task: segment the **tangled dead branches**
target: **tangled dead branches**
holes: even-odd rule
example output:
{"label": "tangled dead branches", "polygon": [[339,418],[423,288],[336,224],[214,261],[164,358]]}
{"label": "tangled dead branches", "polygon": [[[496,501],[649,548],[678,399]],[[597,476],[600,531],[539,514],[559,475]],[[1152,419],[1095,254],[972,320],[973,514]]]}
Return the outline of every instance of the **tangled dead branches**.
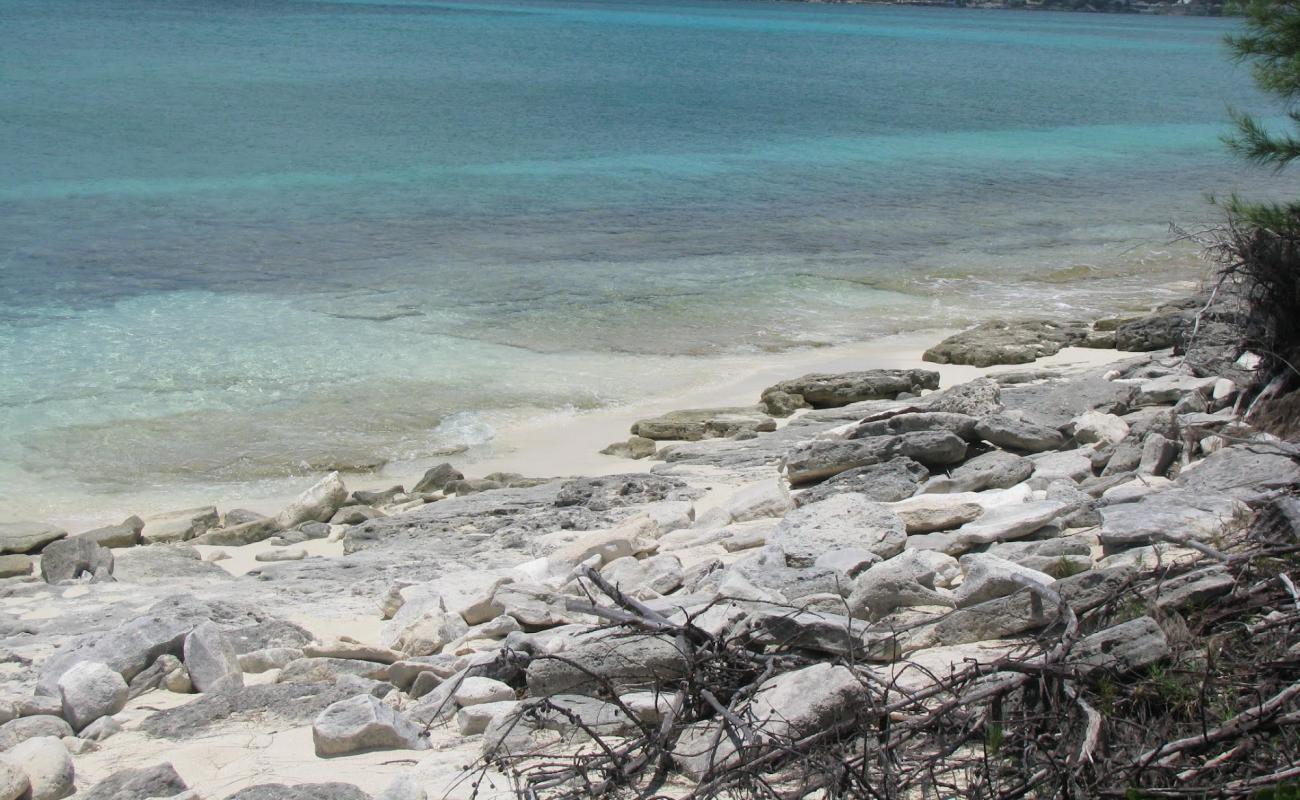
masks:
{"label": "tangled dead branches", "polygon": [[[780,641],[742,625],[722,632],[707,617],[716,605],[688,616],[662,614],[624,594],[590,570],[585,579],[608,603],[584,606],[632,637],[670,637],[688,658],[682,674],[655,682],[654,715],[628,705],[618,686],[592,672],[589,690],[605,713],[597,716],[558,697],[534,698],[515,722],[569,732],[532,748],[496,747],[484,759],[510,777],[519,798],[666,797],[705,798],[806,798],[1251,797],[1266,789],[1300,784],[1300,499],[1284,493],[1263,510],[1252,533],[1200,563],[1165,566],[1131,582],[1103,603],[1078,614],[1053,590],[1025,583],[1046,608],[1056,608],[1055,621],[1026,640],[999,643],[1000,653],[965,659],[940,672],[920,652],[892,663],[866,660],[852,648],[837,655]],[[772,687],[815,664],[823,664],[823,685],[808,685],[807,694],[827,693],[838,705],[821,710],[816,726],[802,726],[764,699]],[[829,688],[835,675],[851,675],[852,687]]]}

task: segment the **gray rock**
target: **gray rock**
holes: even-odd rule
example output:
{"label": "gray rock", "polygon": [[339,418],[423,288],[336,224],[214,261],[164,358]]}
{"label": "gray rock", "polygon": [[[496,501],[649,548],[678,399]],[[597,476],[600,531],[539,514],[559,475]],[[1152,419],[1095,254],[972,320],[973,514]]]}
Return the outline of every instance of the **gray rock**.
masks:
{"label": "gray rock", "polygon": [[1054,581],[1050,576],[1016,563],[985,553],[972,553],[962,557],[960,562],[966,576],[955,594],[957,607],[966,607],[1011,594],[1023,588],[1023,581],[1031,581],[1045,587],[1051,586]]}
{"label": "gray rock", "polygon": [[1070,427],[1074,440],[1081,444],[1113,445],[1123,440],[1128,436],[1130,429],[1128,423],[1121,417],[1111,414],[1090,410],[1073,420]]}
{"label": "gray rock", "polygon": [[262,563],[274,563],[292,561],[301,561],[307,557],[306,551],[300,548],[286,548],[269,550],[256,554],[255,561]]}
{"label": "gray rock", "polygon": [[[61,712],[61,700],[57,697],[53,697],[38,694],[31,696],[17,698],[12,705],[17,717],[44,716],[58,716]],[[5,721],[9,721],[14,716],[8,716]],[[8,712],[7,704],[4,710]]]}
{"label": "gray rock", "polygon": [[854,617],[873,621],[881,619],[899,608],[915,606],[952,606],[954,601],[951,595],[938,591],[936,581],[942,572],[954,573],[959,571],[956,560],[943,554],[923,551],[910,550],[873,566],[857,577],[847,603],[848,610]]}
{"label": "gray rock", "polygon": [[74,731],[68,723],[59,716],[41,715],[19,717],[0,726],[0,751],[10,751],[20,743],[34,738],[47,737],[60,738],[74,736]]}
{"label": "gray rock", "polygon": [[954,531],[913,536],[908,539],[908,548],[934,549],[952,555],[958,555],[979,546],[1026,536],[1055,520],[1067,506],[1058,502],[1045,500],[997,507],[987,510],[982,516]]}
{"label": "gray rock", "polygon": [[518,701],[500,701],[461,708],[457,712],[455,717],[458,731],[461,735],[466,736],[484,733],[495,719],[505,714],[513,712],[518,706]]}
{"label": "gray rock", "polygon": [[631,431],[633,435],[653,440],[674,440],[697,441],[701,439],[731,437],[742,432],[768,432],[776,430],[775,420],[771,416],[751,408],[717,408],[713,409],[694,409],[674,411],[657,417],[638,421],[632,425]]}
{"label": "gray rock", "polygon": [[272,669],[281,669],[291,662],[298,659],[303,658],[303,650],[296,648],[268,648],[237,655],[241,671],[252,674],[258,674],[266,672]]}
{"label": "gray rock", "polygon": [[78,534],[73,538],[87,539],[107,548],[123,548],[136,546],[140,543],[144,522],[138,517],[131,517],[122,524],[98,528]]}
{"label": "gray rock", "polygon": [[924,408],[929,411],[955,413],[975,417],[981,417],[1000,412],[1003,408],[1001,400],[1001,388],[997,382],[987,377],[982,377],[950,388],[927,399]]}
{"label": "gray rock", "polygon": [[1020,411],[1039,424],[1059,429],[1068,425],[1071,421],[1090,410],[1120,415],[1127,413],[1137,390],[1131,385],[1113,382],[1096,375],[1084,376],[1043,384],[1035,384],[1010,387],[1003,390],[1002,400],[1008,411]]}
{"label": "gray rock", "polygon": [[428,469],[412,490],[415,494],[436,492],[444,489],[447,484],[457,481],[464,480],[465,476],[448,463],[443,463]]}
{"label": "gray rock", "polygon": [[976,441],[979,437],[974,434],[978,418],[969,415],[947,412],[925,411],[899,414],[885,419],[863,423],[850,433],[848,439],[857,439],[875,436],[892,435],[922,431],[946,431],[954,434],[967,441]]}
{"label": "gray rock", "polygon": [[352,659],[326,658],[301,658],[290,662],[284,666],[277,680],[281,683],[334,683],[340,676],[353,675],[378,680],[386,680],[388,672],[388,666],[374,662]]}
{"label": "gray rock", "polygon": [[797,486],[822,480],[855,468],[887,462],[898,457],[906,457],[927,466],[945,465],[960,462],[966,456],[966,443],[959,437],[949,432],[916,432],[893,436],[882,436],[851,440],[821,439],[801,443],[787,453],[785,461],[788,476],[792,485]]}
{"label": "gray rock", "polygon": [[1089,450],[1080,448],[1075,450],[1043,452],[1028,456],[1034,467],[1034,473],[1030,481],[1030,486],[1037,490],[1045,489],[1053,483],[1063,481],[1078,483],[1092,477],[1093,464]]}
{"label": "gray rock", "polygon": [[1212,544],[1221,538],[1244,528],[1252,519],[1252,513],[1246,504],[1228,495],[1205,491],[1175,489],[1148,495],[1136,501],[1100,508],[1103,521],[1099,536],[1105,552],[1109,555],[1125,550],[1167,540],[1166,534]]}
{"label": "gray rock", "polygon": [[87,538],[75,537],[49,543],[41,553],[41,573],[44,580],[51,584],[79,579],[83,573],[89,574],[96,581],[111,578],[114,566],[114,556],[110,550]]}
{"label": "gray rock", "polygon": [[219,524],[219,516],[215,507],[206,506],[154,515],[146,518],[141,533],[141,541],[146,544],[162,542],[175,542],[191,540]]}
{"label": "gray rock", "polygon": [[386,516],[381,510],[364,505],[350,505],[339,509],[328,521],[329,524],[353,525],[362,523],[369,520]]}
{"label": "gray rock", "polygon": [[283,528],[275,518],[265,518],[229,527],[211,530],[197,536],[191,540],[194,545],[225,546],[242,546],[267,540]]}
{"label": "gray rock", "polygon": [[337,472],[332,472],[302,493],[274,518],[280,528],[287,529],[307,521],[328,522],[349,496],[347,490]]}
{"label": "gray rock", "polygon": [[123,731],[122,727],[112,716],[103,716],[88,725],[77,735],[83,740],[99,742],[109,738]]}
{"label": "gray rock", "polygon": [[312,634],[300,626],[285,620],[272,618],[253,625],[225,632],[225,636],[238,655],[271,648],[300,648],[314,639]]}
{"label": "gray rock", "polygon": [[483,736],[482,753],[488,758],[534,750],[539,744],[563,741],[574,743],[589,740],[588,731],[603,737],[625,737],[640,731],[635,721],[614,704],[587,696],[571,695],[558,695],[548,698],[535,698],[518,703],[514,708],[497,715],[488,724]]}
{"label": "gray rock", "polygon": [[519,582],[499,586],[493,597],[493,601],[502,608],[503,612],[516,620],[527,629],[546,628],[569,623],[575,621],[575,616],[568,611],[565,596],[543,585]]}
{"label": "gray rock", "polygon": [[200,692],[212,692],[229,690],[244,687],[243,676],[239,663],[238,655],[219,627],[210,622],[204,622],[193,629],[186,638],[183,648],[183,660],[195,689]]}
{"label": "gray rock", "polygon": [[1180,473],[1176,480],[1177,485],[1193,492],[1222,492],[1247,499],[1259,492],[1300,482],[1300,469],[1294,457],[1287,455],[1276,446],[1247,444],[1228,447],[1213,453]]}
{"label": "gray rock", "polygon": [[31,575],[35,562],[31,557],[25,555],[11,554],[0,556],[0,578],[23,577]]}
{"label": "gray rock", "polygon": [[1093,497],[1079,488],[1074,482],[1064,480],[1052,482],[1047,488],[1045,499],[1065,504],[1077,510],[1062,515],[1060,522],[1065,527],[1093,527],[1101,524],[1101,517],[1096,508],[1097,502]]}
{"label": "gray rock", "polygon": [[117,713],[125,706],[128,696],[127,684],[120,674],[102,663],[94,662],[81,662],[63,674],[58,681],[61,699],[63,716],[76,731],[80,731],[97,719]]}
{"label": "gray rock", "polygon": [[899,503],[890,507],[903,523],[909,535],[922,534],[955,529],[982,516],[984,509],[979,503],[971,501],[953,501],[961,499],[952,495],[936,494],[920,495],[912,501]]}
{"label": "gray rock", "polygon": [[59,800],[76,792],[74,781],[75,772],[73,762],[63,742],[58,738],[42,736],[30,739],[16,745],[5,754],[6,759],[26,772],[30,785],[30,796],[25,800]]}
{"label": "gray rock", "polygon": [[232,527],[256,521],[268,519],[265,515],[246,509],[231,509],[223,514],[221,524],[225,527]]}
{"label": "gray rock", "polygon": [[472,676],[462,679],[453,692],[452,697],[461,708],[488,703],[493,703],[512,700],[516,699],[515,692],[511,687],[504,683],[493,679],[479,676]]}
{"label": "gray rock", "polygon": [[1153,433],[1148,435],[1143,442],[1140,460],[1137,469],[1138,475],[1164,476],[1176,458],[1180,450],[1179,446],[1158,433]]}
{"label": "gray rock", "polygon": [[982,367],[1004,364],[1030,363],[1038,358],[1055,354],[1065,347],[1081,343],[1087,337],[1088,327],[1082,323],[1064,323],[1047,320],[1030,320],[1015,322],[993,320],[947,338],[924,353],[923,360],[938,363],[965,364]]}
{"label": "gray rock", "polygon": [[749,631],[755,643],[770,646],[794,647],[835,656],[869,660],[891,660],[897,655],[892,632],[872,632],[860,621],[838,613],[822,611],[792,611],[788,607],[759,604],[745,619],[741,627]]}
{"label": "gray rock", "polygon": [[1115,332],[1115,343],[1118,350],[1132,352],[1145,352],[1181,346],[1195,321],[1195,313],[1187,310],[1169,310],[1120,322]]}
{"label": "gray rock", "polygon": [[689,500],[699,495],[678,479],[647,474],[624,474],[606,476],[581,478],[565,482],[560,489],[554,501],[556,507],[582,507],[595,511],[602,511],[634,505],[641,505],[664,500]]}
{"label": "gray rock", "polygon": [[1087,636],[1078,642],[1071,651],[1071,664],[1083,674],[1088,675],[1101,671],[1115,676],[1134,672],[1168,658],[1171,652],[1165,634],[1158,624],[1150,616],[1143,616]]}
{"label": "gray rock", "polygon": [[652,439],[635,435],[630,437],[626,441],[613,443],[599,452],[603,454],[633,459],[641,459],[655,456],[657,448],[656,442]]}
{"label": "gray rock", "polygon": [[[1140,383],[1137,388],[1136,404],[1143,406],[1163,406],[1178,403],[1198,394],[1202,400],[1209,398],[1218,377],[1208,377],[1202,378],[1184,374],[1172,374],[1159,377]],[[1202,408],[1186,410],[1205,410]]]}
{"label": "gray rock", "polygon": [[88,790],[77,795],[83,800],[139,800],[143,798],[165,798],[184,792],[189,788],[170,763],[161,763],[154,766],[121,770],[96,784]]}
{"label": "gray rock", "polygon": [[660,682],[680,679],[686,675],[687,661],[675,642],[669,638],[647,635],[626,636],[609,636],[580,644],[555,657],[535,658],[528,667],[526,676],[529,693],[533,698],[561,694],[598,694],[604,691],[606,682],[621,691],[649,688]]}
{"label": "gray rock", "polygon": [[[811,666],[778,675],[763,682],[740,714],[748,720],[763,746],[777,746],[852,720],[856,708],[865,700],[868,691],[848,667],[819,662]],[[679,738],[672,755],[675,765],[692,779],[700,780],[739,763],[740,755],[730,737],[719,734],[716,722],[705,722],[691,727]]]}
{"label": "gray rock", "polygon": [[817,440],[801,443],[788,453],[785,460],[788,476],[792,485],[798,486],[823,480],[855,468],[887,462],[895,456],[894,445],[895,437],[888,436],[854,440]]}
{"label": "gray rock", "polygon": [[1140,443],[1129,438],[1119,443],[1110,449],[1110,453],[1101,472],[1101,477],[1109,477],[1119,475],[1130,475],[1136,471],[1142,459],[1142,447]]}
{"label": "gray rock", "polygon": [[818,502],[836,494],[847,493],[859,494],[870,500],[881,502],[893,502],[913,496],[925,479],[929,477],[929,471],[923,466],[910,458],[900,457],[878,464],[873,464],[844,471],[800,493],[794,501],[798,507]]}
{"label": "gray rock", "polygon": [[25,772],[17,766],[0,757],[0,800],[20,800],[29,794],[30,782]]}
{"label": "gray rock", "polygon": [[602,569],[602,576],[613,585],[635,594],[638,590],[647,589],[659,595],[668,594],[681,586],[684,576],[680,559],[669,552],[639,560],[634,557],[623,557],[615,560]]}
{"label": "gray rock", "polygon": [[283,784],[262,784],[246,788],[230,796],[225,800],[371,800],[370,796],[352,784],[332,782],[315,784],[302,784],[291,786]]}
{"label": "gray rock", "polygon": [[786,516],[768,540],[770,546],[778,546],[784,554],[788,567],[812,567],[818,557],[829,551],[852,548],[868,550],[883,559],[892,557],[902,551],[907,535],[903,522],[885,506],[868,500],[860,494],[837,494],[817,503],[802,506]]}
{"label": "gray rock", "polygon": [[398,495],[406,494],[405,489],[402,485],[396,485],[387,489],[378,491],[360,490],[353,490],[350,496],[350,500],[357,504],[376,507],[387,505]]}
{"label": "gray rock", "polygon": [[738,523],[782,516],[794,506],[791,496],[783,481],[778,479],[759,482],[743,488],[736,492],[726,504],[726,510],[731,522]]}
{"label": "gray rock", "polygon": [[[1026,588],[1013,594],[954,611],[935,622],[905,632],[902,636],[901,650],[906,653],[937,646],[955,645],[1002,638],[1049,625],[1059,618],[1059,608],[1044,603],[1041,597]],[[1091,571],[1056,581],[1052,587],[1078,615],[1117,597],[1129,584],[1134,574],[1133,568],[1117,567]]]}
{"label": "gray rock", "polygon": [[[189,613],[177,613],[174,607],[169,613],[152,610],[103,634],[93,634],[79,639],[70,646],[52,656],[41,666],[36,692],[58,697],[57,683],[60,676],[79,661],[98,661],[104,663],[122,675],[128,682],[164,654],[179,655],[185,638],[197,620]],[[172,605],[166,601],[162,605]]]}
{"label": "gray rock", "polygon": [[974,432],[979,437],[999,447],[1010,450],[1031,453],[1035,453],[1062,448],[1066,439],[1058,430],[1023,420],[1016,419],[1006,414],[997,414],[981,418],[974,427]]}
{"label": "gray rock", "polygon": [[782,395],[798,396],[814,408],[833,408],[867,400],[892,399],[902,393],[917,394],[924,390],[938,389],[939,373],[930,370],[910,369],[906,370],[874,370],[836,374],[809,374],[797,379],[782,382],[764,390],[761,405],[768,406],[770,396],[773,404],[779,411],[789,403]]}
{"label": "gray rock", "polygon": [[428,749],[429,743],[418,727],[402,715],[370,695],[362,695],[332,704],[314,721],[312,728],[316,756],[330,757],[377,750],[398,749],[419,750]]}
{"label": "gray rock", "polygon": [[0,522],[0,554],[18,554],[38,552],[46,545],[67,536],[66,530],[39,522]]}
{"label": "gray rock", "polygon": [[802,396],[779,390],[770,389],[763,393],[760,407],[768,413],[776,417],[785,417],[799,410],[811,407]]}
{"label": "gray rock", "polygon": [[1232,590],[1236,581],[1224,566],[1216,564],[1211,566],[1162,580],[1146,593],[1147,598],[1153,601],[1158,609],[1166,612],[1177,611],[1191,607],[1201,607]]}
{"label": "gray rock", "polygon": [[959,463],[965,460],[968,451],[966,443],[961,437],[946,431],[920,431],[902,434],[897,437],[895,446],[897,455],[910,458],[928,467],[935,468]]}
{"label": "gray rock", "polygon": [[975,492],[984,490],[1009,488],[1028,479],[1034,471],[1034,463],[1023,457],[997,449],[975,457],[953,470],[948,477],[935,478],[925,488],[925,492]]}

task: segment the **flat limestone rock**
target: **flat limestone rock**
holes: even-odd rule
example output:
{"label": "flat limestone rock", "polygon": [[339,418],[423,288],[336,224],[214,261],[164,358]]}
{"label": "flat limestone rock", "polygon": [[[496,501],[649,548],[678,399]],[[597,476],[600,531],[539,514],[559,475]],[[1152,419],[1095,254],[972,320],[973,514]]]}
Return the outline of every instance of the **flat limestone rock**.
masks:
{"label": "flat limestone rock", "polygon": [[810,567],[821,556],[830,551],[853,548],[867,549],[884,560],[902,552],[907,535],[903,522],[885,505],[873,502],[858,494],[837,494],[820,502],[802,506],[786,515],[773,534],[768,538],[769,546],[779,547],[785,556],[787,565],[793,567]]}
{"label": "flat limestone rock", "polygon": [[771,409],[772,404],[779,405],[783,395],[800,397],[806,403],[816,409],[837,407],[864,401],[895,398],[901,393],[918,394],[925,390],[936,390],[939,385],[939,373],[930,370],[910,369],[906,370],[873,370],[835,374],[810,374],[774,385],[763,392],[762,405],[774,413],[785,409]]}
{"label": "flat limestone rock", "polygon": [[1085,323],[1064,323],[1047,320],[1030,320],[1015,322],[993,320],[947,338],[924,353],[923,360],[943,364],[964,364],[980,367],[997,365],[1030,363],[1039,358],[1055,354],[1065,347],[1082,343],[1090,330]]}
{"label": "flat limestone rock", "polygon": [[145,518],[140,540],[145,544],[186,541],[204,533],[218,524],[219,516],[216,507],[206,506],[155,515]]}
{"label": "flat limestone rock", "polygon": [[170,763],[161,763],[154,766],[121,770],[96,784],[88,790],[77,794],[83,800],[138,800],[142,798],[168,798],[186,791],[189,788]]}
{"label": "flat limestone rock", "polygon": [[562,653],[565,661],[542,658],[534,659],[527,669],[527,683],[530,696],[537,697],[564,694],[600,693],[605,690],[602,680],[612,684],[621,691],[647,688],[660,681],[681,679],[688,667],[685,657],[672,639],[662,637],[637,635],[630,637],[608,637],[577,645]]}
{"label": "flat limestone rock", "polygon": [[966,441],[949,431],[922,431],[888,436],[879,436],[853,440],[821,439],[800,443],[786,454],[785,462],[788,478],[794,487],[823,480],[855,468],[886,462],[898,457],[907,457],[929,468],[958,463],[965,459],[967,451]]}
{"label": "flat limestone rock", "polygon": [[1144,496],[1137,501],[1102,507],[1101,543],[1108,555],[1129,549],[1164,541],[1167,534],[1207,543],[1242,529],[1252,520],[1253,514],[1246,504],[1226,494],[1186,489],[1174,489]]}
{"label": "flat limestone rock", "polygon": [[35,564],[34,560],[29,556],[17,554],[0,555],[0,578],[21,577],[30,575]]}
{"label": "flat limestone rock", "polygon": [[947,476],[937,477],[929,482],[923,490],[927,493],[948,493],[977,492],[989,489],[1005,489],[1027,480],[1034,471],[1034,464],[1025,457],[999,450],[992,450],[969,460],[956,468]]}
{"label": "flat limestone rock", "polygon": [[322,757],[339,756],[368,751],[397,749],[416,750],[428,749],[429,744],[419,728],[403,715],[369,695],[361,695],[330,705],[314,722],[312,728],[316,755]]}
{"label": "flat limestone rock", "polygon": [[1068,507],[1064,503],[1046,500],[992,508],[975,520],[953,531],[916,535],[908,538],[907,547],[912,548],[939,550],[950,555],[960,555],[978,546],[1027,536],[1057,518]]}
{"label": "flat limestone rock", "polygon": [[40,551],[46,544],[67,537],[67,531],[54,526],[36,522],[0,522],[0,554],[22,554]]}
{"label": "flat limestone rock", "polygon": [[652,440],[673,440],[696,441],[703,439],[730,437],[742,432],[770,432],[776,429],[775,420],[767,414],[751,408],[716,408],[712,409],[692,409],[673,411],[658,417],[641,420],[633,424],[631,431],[633,435]]}
{"label": "flat limestone rock", "polygon": [[1129,384],[1109,381],[1095,374],[1087,374],[1042,384],[1033,384],[1005,387],[1000,398],[1008,411],[1021,411],[1035,422],[1054,428],[1062,428],[1089,410],[1118,415],[1127,414],[1134,401],[1136,388]]}
{"label": "flat limestone rock", "polygon": [[847,493],[859,494],[871,500],[879,502],[893,502],[912,497],[929,475],[929,469],[909,458],[899,457],[883,463],[864,466],[842,472],[800,493],[794,501],[797,506],[804,506],[818,502],[836,494]]}
{"label": "flat limestone rock", "polygon": [[1300,467],[1294,458],[1268,445],[1242,445],[1225,448],[1210,455],[1181,472],[1175,482],[1180,486],[1194,492],[1220,492],[1246,497],[1264,489],[1300,482]]}

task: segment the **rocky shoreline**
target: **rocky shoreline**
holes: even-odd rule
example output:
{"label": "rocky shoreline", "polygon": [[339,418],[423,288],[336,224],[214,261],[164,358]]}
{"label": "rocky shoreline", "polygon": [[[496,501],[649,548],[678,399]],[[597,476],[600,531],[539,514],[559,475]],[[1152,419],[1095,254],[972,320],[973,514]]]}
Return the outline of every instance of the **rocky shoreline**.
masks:
{"label": "rocky shoreline", "polygon": [[[274,516],[204,506],[74,534],[37,522],[1,524],[0,798],[321,798],[342,800],[512,796],[512,786],[542,787],[558,797],[591,775],[578,771],[545,780],[534,756],[609,758],[626,777],[648,741],[669,770],[657,778],[666,796],[686,795],[817,731],[844,730],[845,709],[875,702],[872,688],[885,678],[919,692],[969,664],[1004,664],[1009,652],[1048,659],[1061,627],[1140,585],[1137,611],[1122,623],[1092,624],[1063,639],[1096,670],[1122,676],[1172,657],[1171,613],[1233,591],[1219,556],[1241,541],[1259,513],[1300,483],[1300,450],[1244,423],[1237,398],[1253,364],[1229,347],[1232,316],[1193,298],[1139,318],[1088,323],[988,323],[940,342],[925,355],[931,362],[1013,367],[949,387],[925,367],[805,376],[773,384],[752,407],[684,410],[638,421],[605,452],[629,459],[624,475],[556,478],[499,473],[469,478],[444,463],[409,488],[350,492],[337,474],[327,476]],[[705,651],[731,659],[768,658],[746,690],[719,705],[693,671]],[[1125,349],[1104,366],[1036,367],[1036,360],[1071,347],[1113,348]]]}

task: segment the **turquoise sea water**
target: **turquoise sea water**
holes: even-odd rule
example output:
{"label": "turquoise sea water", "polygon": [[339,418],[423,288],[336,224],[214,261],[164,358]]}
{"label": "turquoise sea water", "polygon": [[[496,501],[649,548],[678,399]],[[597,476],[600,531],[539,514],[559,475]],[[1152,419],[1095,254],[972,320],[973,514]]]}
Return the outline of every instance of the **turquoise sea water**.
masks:
{"label": "turquoise sea water", "polygon": [[1220,41],[1231,21],[728,1],[317,2],[312,0],[0,0],[0,515],[32,516],[54,484],[104,497],[141,487],[234,486],[380,460],[418,459],[460,442],[485,443],[500,422],[558,409],[617,403],[663,388],[668,372],[708,374],[710,356],[848,342],[900,329],[954,325],[993,314],[1096,314],[1157,299],[1167,283],[1196,277],[1194,246],[1170,241],[1170,221],[1192,229],[1215,216],[1204,193],[1283,191],[1283,180],[1235,165],[1221,152],[1228,107],[1267,112],[1245,69],[1228,64]]}

